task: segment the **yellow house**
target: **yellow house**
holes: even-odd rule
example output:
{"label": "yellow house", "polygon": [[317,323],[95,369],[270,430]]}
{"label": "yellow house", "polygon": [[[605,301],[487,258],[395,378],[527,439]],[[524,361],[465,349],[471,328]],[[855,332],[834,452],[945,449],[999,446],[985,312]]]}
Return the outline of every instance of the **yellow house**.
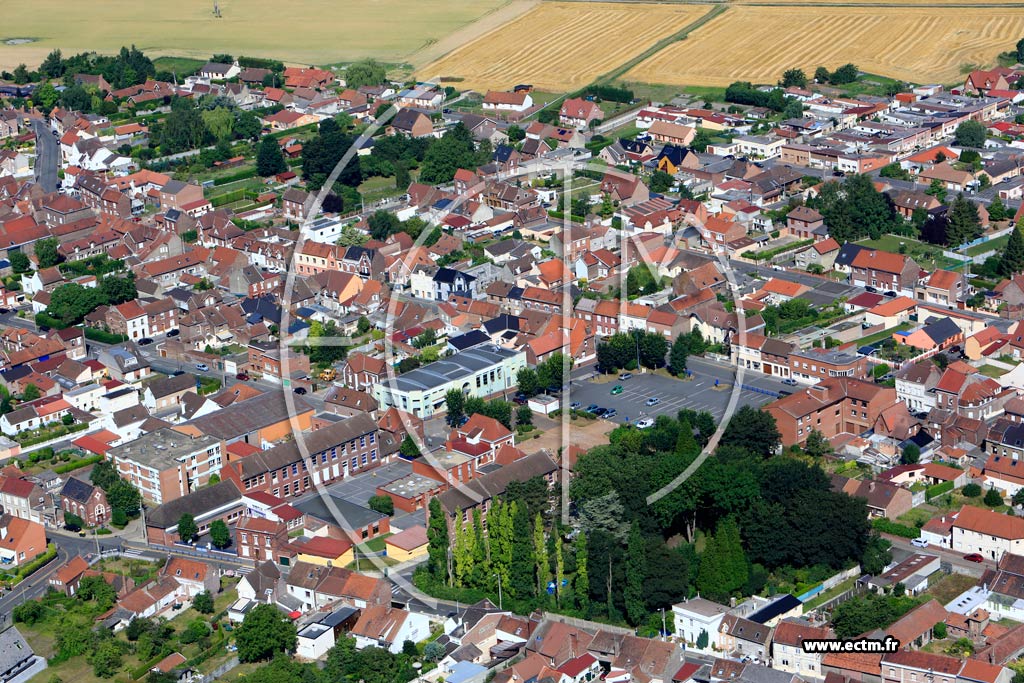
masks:
{"label": "yellow house", "polygon": [[346,539],[339,539],[316,536],[306,541],[292,543],[298,552],[296,560],[326,567],[345,567],[354,561],[354,551],[352,542]]}
{"label": "yellow house", "polygon": [[425,527],[417,525],[388,537],[385,541],[387,557],[399,563],[426,556],[428,551],[427,533]]}

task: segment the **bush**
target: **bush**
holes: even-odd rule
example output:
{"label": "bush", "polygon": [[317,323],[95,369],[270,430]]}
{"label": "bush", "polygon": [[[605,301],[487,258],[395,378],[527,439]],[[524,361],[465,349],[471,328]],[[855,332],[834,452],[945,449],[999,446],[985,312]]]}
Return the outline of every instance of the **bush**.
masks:
{"label": "bush", "polygon": [[102,456],[97,455],[87,457],[75,460],[52,468],[55,473],[60,474],[67,473],[86,466],[92,465],[102,460]]}
{"label": "bush", "polygon": [[926,489],[926,499],[930,500],[950,491],[954,488],[954,482],[948,481],[931,486]]}
{"label": "bush", "polygon": [[974,498],[978,497],[982,495],[982,490],[980,485],[973,483],[969,483],[963,487],[962,491],[963,495],[967,497]]}
{"label": "bush", "polygon": [[120,508],[113,508],[111,516],[111,524],[119,529],[123,529],[128,523],[128,517],[126,512]]}
{"label": "bush", "polygon": [[79,531],[85,527],[85,522],[81,517],[69,512],[65,512],[64,517],[66,528],[71,531]]}
{"label": "bush", "polygon": [[86,338],[92,341],[109,344],[118,344],[127,341],[127,336],[115,334],[97,328],[87,327],[83,329]]}
{"label": "bush", "polygon": [[385,515],[392,516],[394,513],[394,502],[388,495],[373,495],[368,502],[368,507],[373,510]]}
{"label": "bush", "polygon": [[1004,502],[1002,494],[1000,494],[998,490],[994,488],[990,488],[986,492],[983,500],[985,504],[990,507],[997,507],[1003,505]]}
{"label": "bush", "polygon": [[881,533],[886,533],[906,538],[917,538],[921,535],[919,529],[883,518],[877,518],[872,521],[873,528]]}
{"label": "bush", "polygon": [[938,639],[943,639],[947,637],[947,625],[943,622],[937,622],[933,628],[933,636]]}

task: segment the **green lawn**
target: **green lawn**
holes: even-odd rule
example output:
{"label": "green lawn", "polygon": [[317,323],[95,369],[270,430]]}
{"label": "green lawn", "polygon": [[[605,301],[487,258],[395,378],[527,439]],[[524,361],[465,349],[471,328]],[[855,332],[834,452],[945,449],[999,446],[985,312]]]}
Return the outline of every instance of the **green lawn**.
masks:
{"label": "green lawn", "polygon": [[365,200],[375,200],[387,197],[396,196],[403,193],[405,189],[399,189],[395,187],[395,177],[386,177],[376,176],[367,179],[357,187],[358,190]]}
{"label": "green lawn", "polygon": [[884,330],[862,338],[858,340],[858,346],[863,346],[872,344],[876,342],[891,338],[894,332],[910,329],[910,323],[902,323],[894,327]]}
{"label": "green lawn", "polygon": [[175,73],[180,79],[195,73],[205,64],[205,60],[181,57],[173,57],[163,56],[153,60],[157,72],[164,71]]}
{"label": "green lawn", "polygon": [[986,364],[978,368],[979,373],[990,378],[996,379],[1002,376],[1007,371],[992,365]]}
{"label": "green lawn", "polygon": [[1009,240],[1009,234],[1004,236],[976,245],[967,249],[967,255],[974,256],[991,251],[1002,252]]}
{"label": "green lawn", "polygon": [[856,582],[856,577],[852,577],[821,593],[803,604],[803,613],[808,613],[820,605],[852,588]]}
{"label": "green lawn", "polygon": [[909,526],[917,526],[918,522],[922,524],[931,519],[932,515],[929,511],[921,508],[914,508],[909,511],[898,518],[898,521]]}

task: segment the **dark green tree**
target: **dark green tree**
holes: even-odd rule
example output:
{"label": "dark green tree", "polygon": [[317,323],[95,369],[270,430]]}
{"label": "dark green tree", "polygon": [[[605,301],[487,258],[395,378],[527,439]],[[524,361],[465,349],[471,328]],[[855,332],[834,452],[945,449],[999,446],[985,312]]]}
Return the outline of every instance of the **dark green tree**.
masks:
{"label": "dark green tree", "polygon": [[901,457],[901,464],[915,464],[919,462],[920,458],[920,449],[915,443],[910,443],[903,449]]}
{"label": "dark green tree", "polygon": [[955,143],[959,146],[966,147],[979,148],[983,148],[987,135],[987,130],[983,124],[977,121],[969,120],[960,124],[957,128],[955,134]]}
{"label": "dark green tree", "polygon": [[212,522],[209,530],[211,543],[218,549],[224,549],[231,545],[232,541],[230,532],[226,524],[223,520],[217,519]]}
{"label": "dark green tree", "polygon": [[195,541],[198,536],[198,528],[192,515],[188,513],[183,513],[179,519],[177,524],[178,534],[182,541],[189,543]]}
{"label": "dark green tree", "polygon": [[103,459],[96,463],[93,467],[90,474],[90,481],[101,488],[107,490],[115,483],[119,480],[118,476],[111,461]]}
{"label": "dark green tree", "polygon": [[990,507],[998,507],[1004,504],[1004,500],[1002,495],[996,488],[989,488],[986,492],[983,500],[985,504]]}
{"label": "dark green tree", "polygon": [[531,397],[537,394],[542,388],[539,382],[537,373],[534,369],[528,368],[523,368],[516,375],[518,390],[526,396]]}
{"label": "dark green tree", "polygon": [[106,491],[108,501],[112,508],[119,508],[125,511],[127,515],[132,516],[137,515],[141,508],[141,495],[136,487],[126,481],[119,479]]}
{"label": "dark green tree", "polygon": [[859,75],[859,71],[854,64],[849,63],[840,67],[831,73],[829,81],[834,85],[842,85],[852,83],[856,81]]}
{"label": "dark green tree", "polygon": [[8,255],[8,260],[10,261],[12,269],[15,273],[24,273],[31,270],[31,261],[25,253],[21,251],[10,251]]}
{"label": "dark green tree", "polygon": [[449,536],[447,522],[440,501],[437,497],[432,497],[428,506],[428,527],[427,531],[428,541],[429,568],[433,576],[446,583],[449,575],[448,566]]}
{"label": "dark green tree", "polygon": [[644,600],[644,585],[647,571],[646,558],[647,550],[645,541],[638,523],[635,519],[632,524],[627,544],[626,559],[626,584],[624,590],[624,599],[627,619],[631,625],[639,625],[647,616]]}
{"label": "dark green tree", "polygon": [[368,503],[368,507],[372,510],[390,516],[394,515],[394,503],[392,497],[385,495],[374,495],[369,498]]}
{"label": "dark green tree", "polygon": [[387,78],[387,71],[385,66],[372,59],[367,59],[355,62],[349,65],[344,74],[346,86],[350,88],[356,89],[363,86],[378,85],[386,82]]}
{"label": "dark green tree", "polygon": [[747,449],[750,452],[763,458],[767,458],[774,454],[781,438],[774,418],[768,413],[749,406],[743,406],[731,418],[722,436],[721,445],[726,446],[732,445]]}
{"label": "dark green tree", "polygon": [[34,251],[40,268],[48,268],[56,265],[62,261],[63,259],[58,250],[59,242],[57,238],[45,238],[36,241],[34,244]]}
{"label": "dark green tree", "polygon": [[804,71],[799,68],[792,68],[785,71],[779,84],[781,87],[786,88],[792,87],[805,88],[807,84],[807,77]]}
{"label": "dark green tree", "polygon": [[678,376],[684,374],[687,368],[687,361],[689,353],[689,340],[686,335],[680,334],[673,343],[670,353],[668,366],[669,370],[673,375]]}
{"label": "dark green tree", "polygon": [[214,601],[212,596],[208,590],[198,594],[193,598],[192,607],[198,612],[202,614],[212,614],[214,610]]}
{"label": "dark green tree", "polygon": [[946,231],[947,245],[955,249],[974,240],[981,235],[982,229],[980,220],[976,205],[962,194],[959,194],[953,203],[947,217],[948,222]]}
{"label": "dark green tree", "polygon": [[451,427],[456,427],[465,415],[466,396],[462,391],[456,388],[448,391],[445,396],[446,412],[446,423]]}
{"label": "dark green tree", "polygon": [[1015,226],[1011,233],[1004,251],[999,262],[999,270],[1000,274],[1007,278],[1011,278],[1017,273],[1024,271],[1024,233],[1022,233],[1020,226]]}
{"label": "dark green tree", "polygon": [[504,589],[513,597],[519,599],[528,599],[536,594],[536,579],[534,559],[533,530],[530,520],[529,514],[525,505],[515,505],[513,513],[513,546],[509,585]]}
{"label": "dark green tree", "polygon": [[257,152],[256,166],[257,174],[263,177],[273,176],[288,170],[288,167],[276,138],[266,135],[261,140]]}
{"label": "dark green tree", "polygon": [[236,631],[235,638],[239,660],[243,662],[253,662],[269,659],[279,652],[284,653],[295,650],[297,642],[296,627],[291,620],[273,605],[260,604],[248,612]]}

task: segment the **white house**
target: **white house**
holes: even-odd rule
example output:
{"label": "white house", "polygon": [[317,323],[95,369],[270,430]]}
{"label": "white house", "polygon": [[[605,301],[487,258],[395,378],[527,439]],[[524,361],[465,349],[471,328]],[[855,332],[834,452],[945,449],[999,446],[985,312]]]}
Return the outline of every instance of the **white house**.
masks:
{"label": "white house", "polygon": [[990,560],[999,560],[1005,552],[1020,555],[1024,554],[1024,519],[964,504],[952,526],[952,550],[967,554],[977,553]]}
{"label": "white house", "polygon": [[688,650],[710,654],[723,617],[730,608],[703,598],[695,597],[672,606],[676,634],[686,641]]}
{"label": "white house", "polygon": [[384,648],[395,654],[401,653],[404,641],[409,640],[417,643],[430,635],[430,621],[427,615],[381,605],[366,607],[351,632],[356,641],[356,648],[377,647]]}

